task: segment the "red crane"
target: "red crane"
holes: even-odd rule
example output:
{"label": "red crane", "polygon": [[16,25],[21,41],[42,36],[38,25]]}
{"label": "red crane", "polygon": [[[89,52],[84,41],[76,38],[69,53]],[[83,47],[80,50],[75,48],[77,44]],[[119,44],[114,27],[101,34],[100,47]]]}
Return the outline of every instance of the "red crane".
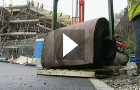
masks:
{"label": "red crane", "polygon": [[[76,7],[75,18],[74,16],[75,20],[75,23],[79,23],[84,22],[84,15],[85,9],[84,11],[85,7],[85,0],[76,0]],[[73,21],[72,20],[72,22],[73,22]]]}
{"label": "red crane", "polygon": [[79,23],[82,22],[84,22],[84,5],[85,1],[83,0],[79,0]]}

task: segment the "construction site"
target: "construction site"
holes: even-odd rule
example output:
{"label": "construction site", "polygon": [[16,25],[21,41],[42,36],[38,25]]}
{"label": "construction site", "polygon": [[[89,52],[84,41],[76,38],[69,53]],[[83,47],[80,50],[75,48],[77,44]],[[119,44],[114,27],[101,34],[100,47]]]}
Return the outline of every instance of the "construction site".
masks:
{"label": "construction site", "polygon": [[[33,54],[34,47],[36,38],[43,38],[45,34],[46,34],[51,31],[52,23],[52,11],[48,11],[41,8],[37,8],[37,6],[27,5],[16,5],[18,6],[4,7],[0,7],[1,17],[0,21],[1,29],[1,44],[2,54],[7,54],[6,57],[10,58],[12,54],[21,55],[27,55],[32,56]],[[58,13],[58,28],[64,27],[72,24],[72,20],[69,15],[63,15],[63,13]],[[4,53],[7,52],[7,49],[9,53]],[[30,52],[31,51],[33,52]]]}
{"label": "construction site", "polygon": [[133,78],[132,73],[137,69],[134,52],[130,54],[128,59],[126,53],[129,49],[130,46],[125,43],[122,36],[115,32],[119,27],[121,20],[118,23],[118,28],[115,28],[114,22],[113,0],[106,0],[108,3],[109,20],[103,17],[85,21],[85,2],[88,0],[76,0],[76,9],[75,16],[67,15],[57,9],[59,0],[53,0],[53,6],[49,7],[39,3],[32,0],[33,1],[27,1],[27,3],[22,5],[13,5],[11,2],[9,6],[1,5],[0,7],[0,67],[1,65],[0,72],[1,81],[0,84],[0,90],[58,90],[122,90],[140,90],[140,76],[134,77]]}

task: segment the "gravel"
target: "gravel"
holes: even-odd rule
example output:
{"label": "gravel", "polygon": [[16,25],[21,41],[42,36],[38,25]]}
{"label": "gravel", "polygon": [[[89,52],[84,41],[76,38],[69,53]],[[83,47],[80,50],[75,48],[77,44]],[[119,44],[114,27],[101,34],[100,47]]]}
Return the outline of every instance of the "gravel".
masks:
{"label": "gravel", "polygon": [[113,90],[140,90],[140,76],[136,77],[134,77],[127,75],[121,75],[117,76],[113,76],[109,78],[105,79],[103,79],[101,80],[109,86],[113,88],[115,89]]}

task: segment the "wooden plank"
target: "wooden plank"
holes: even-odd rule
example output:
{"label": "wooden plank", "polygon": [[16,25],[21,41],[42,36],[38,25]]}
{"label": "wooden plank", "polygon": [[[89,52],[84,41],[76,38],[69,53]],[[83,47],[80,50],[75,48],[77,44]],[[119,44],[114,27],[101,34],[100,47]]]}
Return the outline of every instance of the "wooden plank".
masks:
{"label": "wooden plank", "polygon": [[32,19],[28,20],[11,20],[10,23],[23,23],[34,22],[38,22],[40,20],[38,19]]}
{"label": "wooden plank", "polygon": [[52,19],[52,15],[45,15],[47,16],[42,16],[38,18],[40,19]]}
{"label": "wooden plank", "polygon": [[70,15],[63,15],[59,18],[68,19],[70,18]]}
{"label": "wooden plank", "polygon": [[14,5],[16,6],[11,6],[6,8],[15,9],[21,9],[29,7],[26,5]]}
{"label": "wooden plank", "polygon": [[[66,23],[72,23],[72,21],[71,17],[70,19],[66,19],[58,18],[59,21]],[[76,21],[74,20],[73,20],[74,23]]]}
{"label": "wooden plank", "polygon": [[28,36],[32,35],[36,35],[38,33],[34,32],[12,32],[14,33],[10,33],[0,34],[0,36],[6,36],[4,35],[15,36],[16,38],[16,35],[30,35]]}
{"label": "wooden plank", "polygon": [[[71,26],[72,20],[69,20],[72,18],[68,19],[63,19],[62,17],[58,17],[58,21],[60,21],[62,23],[66,24],[70,24]],[[52,19],[52,16],[50,15],[46,15],[48,16],[43,16],[38,19]]]}
{"label": "wooden plank", "polygon": [[72,22],[72,18],[68,19],[63,20],[66,22]]}
{"label": "wooden plank", "polygon": [[18,12],[22,10],[20,9],[11,9],[13,10],[9,10],[9,12]]}
{"label": "wooden plank", "polygon": [[52,11],[43,11],[41,12],[40,13],[40,14],[47,15],[51,15],[52,13]]}
{"label": "wooden plank", "polygon": [[38,70],[37,73],[39,75],[46,75],[59,76],[64,76],[77,77],[87,77],[91,78],[95,77],[95,72],[91,71],[81,71],[71,70],[63,69],[65,70],[61,69],[62,70],[59,69],[55,69],[57,70],[53,69],[44,70],[46,69],[42,70]]}
{"label": "wooden plank", "polygon": [[[63,22],[64,21],[73,21],[67,18],[57,17],[59,21]],[[49,15],[45,16],[39,17],[39,19],[52,19],[52,15]]]}
{"label": "wooden plank", "polygon": [[[39,19],[52,19],[52,13],[51,15],[41,16],[40,15]],[[60,14],[57,15],[58,18],[62,18],[63,20],[63,17],[60,17]]]}
{"label": "wooden plank", "polygon": [[37,24],[38,26],[49,31],[51,31],[51,29],[47,27],[42,26],[44,25]]}

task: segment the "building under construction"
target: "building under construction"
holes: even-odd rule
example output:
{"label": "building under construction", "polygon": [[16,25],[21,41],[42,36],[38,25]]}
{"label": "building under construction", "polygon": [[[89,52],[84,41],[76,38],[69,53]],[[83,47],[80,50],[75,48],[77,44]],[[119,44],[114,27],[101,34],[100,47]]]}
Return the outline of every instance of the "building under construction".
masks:
{"label": "building under construction", "polygon": [[[52,18],[53,14],[52,10],[46,10],[37,6],[38,5],[33,5],[28,3],[27,5],[20,5],[5,7],[0,7],[0,29],[1,33],[0,37],[1,47],[1,55],[9,58],[10,56],[14,54],[15,55],[18,57],[20,55],[29,55],[30,57],[34,55],[34,51],[35,43],[36,39],[43,38],[47,33],[51,31],[52,23]],[[66,26],[71,25],[73,20],[72,19],[70,16],[71,15],[64,15],[63,13],[59,12],[57,14],[58,21],[57,22],[58,26],[57,28],[65,27]]]}

